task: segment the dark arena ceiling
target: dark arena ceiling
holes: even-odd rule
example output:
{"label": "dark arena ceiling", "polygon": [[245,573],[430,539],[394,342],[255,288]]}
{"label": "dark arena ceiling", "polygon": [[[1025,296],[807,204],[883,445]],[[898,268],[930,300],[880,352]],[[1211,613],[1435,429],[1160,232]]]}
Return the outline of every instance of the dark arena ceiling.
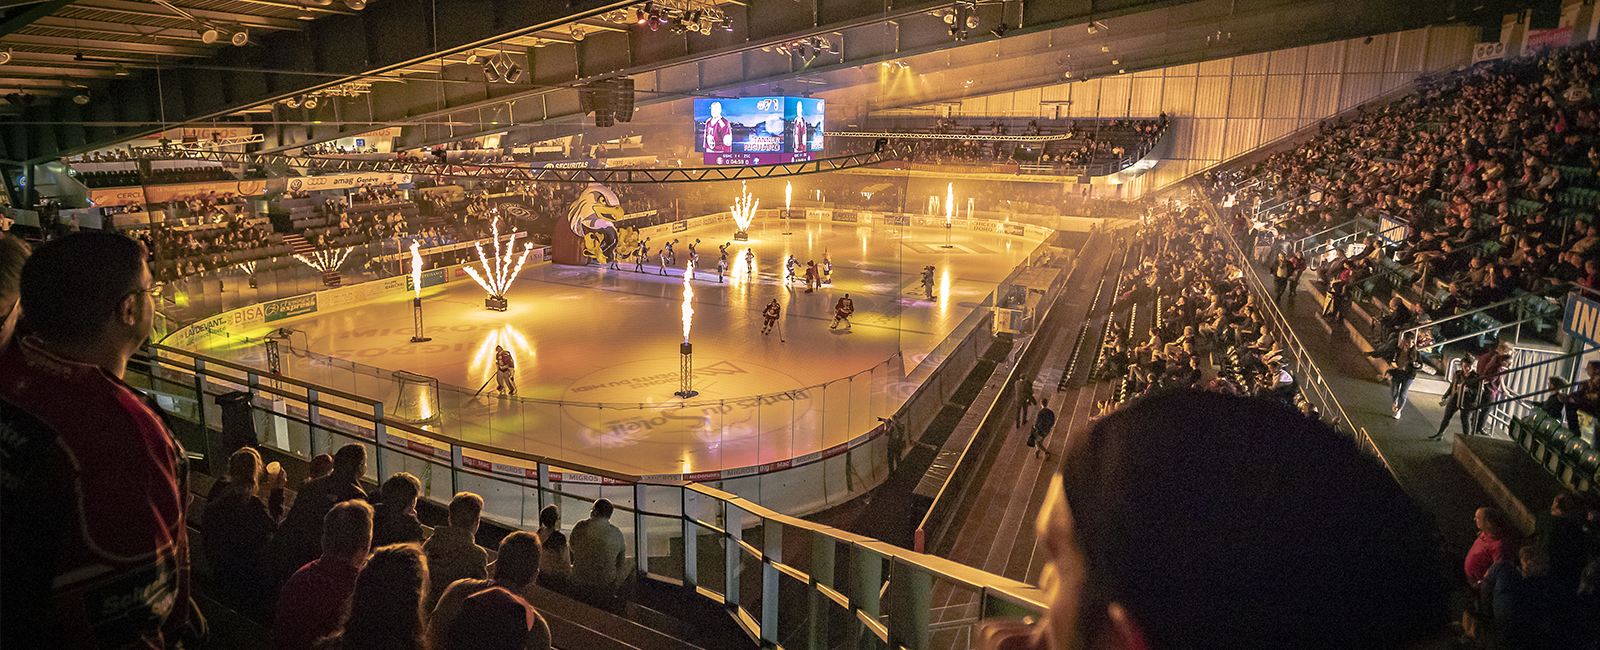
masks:
{"label": "dark arena ceiling", "polygon": [[[576,85],[623,76],[633,77],[640,106],[698,96],[768,91],[777,86],[833,93],[829,100],[864,111],[1058,83],[1068,71],[1079,79],[1449,23],[1466,23],[1494,29],[1523,3],[1485,1],[1396,3],[1388,0],[969,0],[936,2],[881,0],[664,0],[625,2],[557,0],[0,0],[0,162],[19,164],[85,152],[186,124],[250,126],[267,137],[261,151],[285,150],[388,126],[406,126],[402,145],[412,147],[509,131],[525,142],[584,130]],[[880,89],[875,67],[884,61],[908,61],[920,71],[981,80],[914,97],[897,97]],[[959,11],[958,32],[972,16],[978,24],[957,38],[944,14]]]}

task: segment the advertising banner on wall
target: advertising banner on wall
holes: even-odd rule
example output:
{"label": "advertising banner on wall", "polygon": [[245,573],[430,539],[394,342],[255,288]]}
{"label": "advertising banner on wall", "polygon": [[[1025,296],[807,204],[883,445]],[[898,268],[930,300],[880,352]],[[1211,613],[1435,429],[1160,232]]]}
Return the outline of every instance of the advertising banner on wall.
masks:
{"label": "advertising banner on wall", "polygon": [[240,196],[252,196],[264,194],[266,187],[266,180],[252,180],[248,181],[231,181],[181,184],[177,185],[148,186],[143,189],[147,203],[162,203],[174,200],[185,200],[196,196],[234,194]]}
{"label": "advertising banner on wall", "polygon": [[264,321],[269,322],[317,312],[318,306],[316,293],[273,301],[263,304]]}
{"label": "advertising banner on wall", "polygon": [[1572,28],[1568,26],[1541,30],[1529,30],[1522,54],[1527,54],[1554,47],[1563,47],[1571,44],[1572,38]]}
{"label": "advertising banner on wall", "polygon": [[363,173],[341,174],[296,178],[288,179],[286,183],[286,191],[293,192],[348,189],[371,185],[406,185],[412,182],[411,174],[379,173]]}
{"label": "advertising banner on wall", "polygon": [[91,206],[102,207],[122,206],[145,202],[144,188],[140,186],[132,187],[105,188],[89,190],[88,199]]}

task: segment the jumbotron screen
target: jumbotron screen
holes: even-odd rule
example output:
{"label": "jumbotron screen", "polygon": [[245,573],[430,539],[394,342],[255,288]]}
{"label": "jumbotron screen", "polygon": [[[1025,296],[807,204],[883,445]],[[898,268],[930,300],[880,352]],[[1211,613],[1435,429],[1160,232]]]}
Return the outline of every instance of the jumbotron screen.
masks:
{"label": "jumbotron screen", "polygon": [[708,163],[717,158],[713,164],[732,164],[788,161],[796,158],[807,159],[810,155],[784,156],[779,154],[803,154],[824,149],[824,100],[798,97],[757,97],[732,99],[694,99],[695,121],[695,150],[707,154]]}

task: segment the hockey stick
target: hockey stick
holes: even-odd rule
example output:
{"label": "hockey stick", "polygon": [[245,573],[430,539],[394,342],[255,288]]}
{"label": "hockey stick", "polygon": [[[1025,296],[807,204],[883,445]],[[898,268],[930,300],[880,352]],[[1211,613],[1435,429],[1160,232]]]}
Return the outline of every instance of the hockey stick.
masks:
{"label": "hockey stick", "polygon": [[495,378],[492,374],[474,394],[474,398],[476,397],[486,388],[487,384]]}

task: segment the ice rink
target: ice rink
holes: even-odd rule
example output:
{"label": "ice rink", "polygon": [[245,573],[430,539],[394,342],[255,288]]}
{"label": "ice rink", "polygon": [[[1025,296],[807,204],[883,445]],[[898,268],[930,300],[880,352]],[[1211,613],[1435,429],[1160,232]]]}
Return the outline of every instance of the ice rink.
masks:
{"label": "ice rink", "polygon": [[[483,289],[470,280],[423,291],[426,343],[412,343],[413,311],[410,301],[399,297],[277,322],[246,335],[259,337],[280,326],[292,330],[282,356],[285,374],[400,405],[391,375],[396,369],[435,378],[441,383],[440,417],[424,427],[457,438],[644,476],[711,471],[783,461],[827,448],[869,431],[879,418],[895,412],[930,368],[916,368],[1039,243],[1035,238],[955,230],[947,247],[944,229],[762,219],[751,226],[750,241],[731,243],[729,275],[719,284],[715,271],[719,245],[732,240],[732,223],[699,227],[675,234],[678,265],[659,275],[656,259],[664,238],[651,237],[651,261],[640,274],[630,259],[618,270],[539,264],[525,267],[509,292],[507,312],[486,310]],[[694,388],[701,394],[685,402],[677,397],[688,244],[698,239],[700,267],[692,284]],[[785,283],[783,259],[822,262],[825,252],[833,261],[832,283],[808,295],[802,283]],[[505,345],[515,356],[518,398],[499,397],[492,376],[495,345]],[[201,351],[260,367],[265,362],[261,346],[223,343]],[[852,329],[830,329],[835,302],[848,292],[856,306]],[[774,297],[784,309],[779,330],[763,336],[761,311]],[[925,298],[919,274],[926,265],[936,266],[935,299]],[[744,250],[755,250],[755,274],[745,273]]]}

